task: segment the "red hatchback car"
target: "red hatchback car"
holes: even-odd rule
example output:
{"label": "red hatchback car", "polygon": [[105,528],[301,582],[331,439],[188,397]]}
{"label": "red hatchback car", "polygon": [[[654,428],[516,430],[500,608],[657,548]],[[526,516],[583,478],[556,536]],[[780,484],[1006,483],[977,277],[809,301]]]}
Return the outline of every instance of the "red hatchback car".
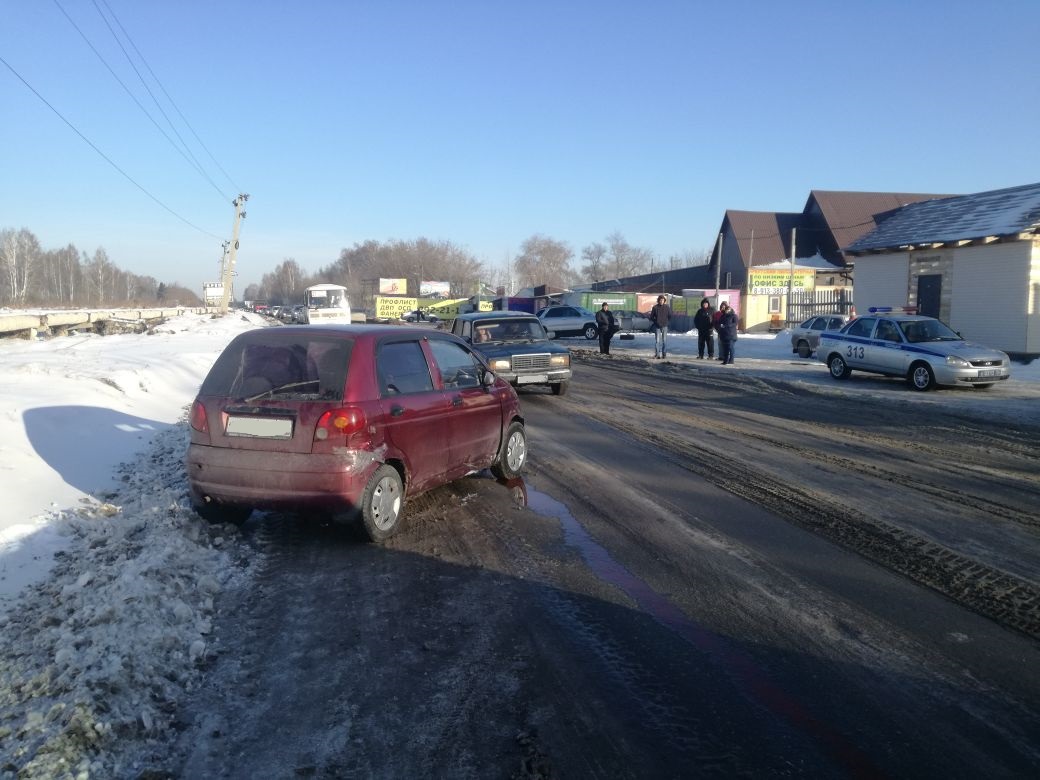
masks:
{"label": "red hatchback car", "polygon": [[205,379],[190,412],[191,440],[186,460],[192,503],[199,515],[214,522],[244,522],[254,508],[318,511],[344,519],[360,518],[370,540],[381,541],[398,531],[404,499],[486,468],[502,479],[518,477],[527,461],[527,442],[518,399],[512,387],[490,371],[483,359],[458,338],[445,332],[407,327],[328,325],[259,329],[240,334],[225,348]]}

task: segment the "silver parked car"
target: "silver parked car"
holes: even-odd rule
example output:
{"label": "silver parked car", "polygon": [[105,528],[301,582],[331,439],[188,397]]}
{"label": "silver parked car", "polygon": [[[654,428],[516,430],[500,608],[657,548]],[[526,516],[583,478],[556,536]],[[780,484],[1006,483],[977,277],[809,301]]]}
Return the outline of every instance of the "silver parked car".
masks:
{"label": "silver parked car", "polygon": [[651,323],[648,315],[634,310],[617,309],[613,311],[622,332],[649,332]]}
{"label": "silver parked car", "polygon": [[837,379],[846,379],[854,369],[891,376],[904,377],[914,390],[926,391],[938,385],[954,386],[967,383],[978,388],[987,388],[996,382],[1008,379],[1010,374],[1010,359],[1004,352],[966,341],[956,332],[935,318],[916,315],[874,313],[854,320],[839,331],[821,331],[817,359],[828,366],[831,376]]}
{"label": "silver parked car", "polygon": [[592,340],[598,337],[595,315],[582,307],[565,305],[552,305],[537,312],[537,316],[542,323],[546,331],[552,331],[556,337],[565,336],[584,336],[587,340]]}
{"label": "silver parked car", "polygon": [[818,349],[820,333],[826,330],[839,330],[851,319],[848,315],[837,313],[827,313],[811,317],[791,330],[791,338],[792,352],[796,353],[803,358],[808,358]]}

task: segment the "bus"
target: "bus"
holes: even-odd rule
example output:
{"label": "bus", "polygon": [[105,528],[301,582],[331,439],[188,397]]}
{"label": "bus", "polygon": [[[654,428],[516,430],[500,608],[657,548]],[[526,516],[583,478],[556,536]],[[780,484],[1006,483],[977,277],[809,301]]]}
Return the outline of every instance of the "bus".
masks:
{"label": "bus", "polygon": [[347,293],[347,288],[341,285],[326,283],[312,285],[305,290],[306,324],[341,323],[351,324],[352,318]]}

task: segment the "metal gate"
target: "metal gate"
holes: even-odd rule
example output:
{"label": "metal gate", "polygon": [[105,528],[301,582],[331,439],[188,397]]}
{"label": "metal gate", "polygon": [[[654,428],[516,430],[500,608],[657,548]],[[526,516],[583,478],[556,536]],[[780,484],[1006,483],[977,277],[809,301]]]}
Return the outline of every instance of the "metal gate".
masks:
{"label": "metal gate", "polygon": [[828,290],[792,291],[788,316],[788,326],[798,324],[811,317],[818,314],[836,313],[851,315],[854,307],[853,292],[852,288],[841,288]]}

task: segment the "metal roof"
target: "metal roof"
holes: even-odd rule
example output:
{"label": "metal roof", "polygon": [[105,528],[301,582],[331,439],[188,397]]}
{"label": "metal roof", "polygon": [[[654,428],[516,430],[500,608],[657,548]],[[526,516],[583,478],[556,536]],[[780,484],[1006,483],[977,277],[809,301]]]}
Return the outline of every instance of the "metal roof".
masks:
{"label": "metal roof", "polygon": [[996,238],[1040,231],[1040,182],[1011,188],[914,203],[901,208],[880,223],[876,229],[848,245],[844,251],[855,253],[896,249],[911,246]]}
{"label": "metal roof", "polygon": [[791,236],[791,229],[799,226],[802,215],[798,213],[768,212],[727,210],[724,214],[737,245],[741,259],[745,265],[769,263],[789,257],[788,247]]}
{"label": "metal roof", "polygon": [[838,248],[846,247],[875,228],[878,223],[877,216],[912,203],[940,198],[948,198],[949,194],[881,192],[833,191],[812,190],[802,213],[809,214],[815,202]]}

